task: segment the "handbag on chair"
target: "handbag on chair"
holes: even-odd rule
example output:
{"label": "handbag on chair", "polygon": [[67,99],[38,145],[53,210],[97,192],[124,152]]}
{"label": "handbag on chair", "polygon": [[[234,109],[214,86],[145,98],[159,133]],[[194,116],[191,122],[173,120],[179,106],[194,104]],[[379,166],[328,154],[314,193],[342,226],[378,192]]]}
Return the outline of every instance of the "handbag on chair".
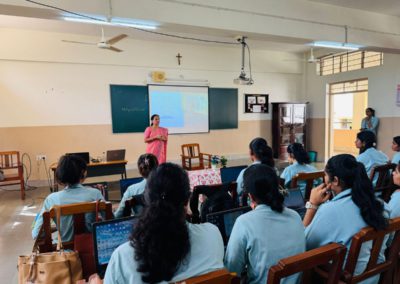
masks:
{"label": "handbag on chair", "polygon": [[60,233],[60,209],[56,209],[58,236],[57,250],[53,252],[39,253],[38,243],[39,237],[35,240],[31,255],[23,256],[19,256],[18,261],[18,274],[19,284],[32,283],[47,283],[68,284],[75,283],[82,278],[82,267],[78,252],[74,251],[64,251]]}

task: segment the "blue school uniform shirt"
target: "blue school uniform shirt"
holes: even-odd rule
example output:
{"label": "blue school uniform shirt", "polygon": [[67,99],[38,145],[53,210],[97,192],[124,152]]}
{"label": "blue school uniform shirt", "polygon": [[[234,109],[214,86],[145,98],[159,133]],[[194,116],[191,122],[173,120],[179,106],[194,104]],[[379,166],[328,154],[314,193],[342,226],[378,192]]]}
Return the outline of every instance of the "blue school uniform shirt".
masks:
{"label": "blue school uniform shirt", "polygon": [[[240,275],[247,266],[248,283],[267,283],[268,271],[270,267],[278,263],[280,259],[301,253],[305,251],[305,243],[304,228],[300,216],[293,210],[285,208],[282,213],[274,211],[267,205],[260,204],[253,210],[238,217],[235,223],[228,243],[224,262],[227,269]],[[286,279],[280,283],[296,283],[300,275],[296,274]]]}
{"label": "blue school uniform shirt", "polygon": [[390,210],[390,216],[391,218],[395,218],[400,217],[400,190],[396,190],[392,195],[389,203],[388,203]]}
{"label": "blue school uniform shirt", "polygon": [[[314,166],[307,164],[300,164],[296,161],[291,165],[285,168],[280,177],[285,180],[285,187],[289,188],[292,178],[297,174],[302,172],[305,173],[316,172],[317,170]],[[306,184],[306,182],[302,181],[298,183],[298,186],[304,196]]]}
{"label": "blue school uniform shirt", "polygon": [[[353,236],[363,228],[368,226],[361,216],[359,207],[353,201],[351,197],[351,189],[346,189],[340,193],[331,200],[321,205],[317,211],[311,223],[306,228],[305,232],[307,251],[316,248],[335,242],[346,246],[348,254]],[[365,270],[370,256],[370,251],[372,246],[372,242],[366,242],[361,248],[354,275],[359,275]],[[386,240],[382,246],[380,254],[378,258],[378,262],[385,262],[385,257],[384,252],[386,248],[386,242],[389,236],[386,236]],[[370,278],[360,283],[378,283],[379,275],[375,277]],[[389,208],[385,205],[387,212],[383,214],[388,218]]]}
{"label": "blue school uniform shirt", "polygon": [[244,188],[243,182],[243,178],[245,170],[251,166],[257,164],[261,164],[261,161],[254,161],[253,163],[246,168],[241,170],[241,171],[238,176],[236,181],[237,183],[237,190],[238,196],[241,196],[243,192]]}
{"label": "blue school uniform shirt", "polygon": [[377,130],[379,123],[379,119],[377,117],[373,116],[369,119],[371,120],[372,127],[370,127],[368,126],[368,122],[365,117],[362,119],[361,128],[363,130],[371,131],[372,132],[376,135],[377,134]]}
{"label": "blue school uniform shirt", "polygon": [[392,164],[393,163],[397,165],[400,161],[400,152],[398,152],[393,156],[392,160]]}
{"label": "blue school uniform shirt", "polygon": [[[100,191],[97,189],[85,187],[81,184],[77,184],[64,188],[62,191],[51,193],[45,200],[42,207],[35,220],[34,226],[32,230],[32,236],[35,240],[39,233],[41,227],[43,223],[43,217],[42,219],[43,212],[48,211],[54,206],[59,205],[63,205],[76,203],[89,202],[100,200],[103,200],[103,197]],[[73,231],[73,216],[61,216],[61,224],[60,228],[61,232],[61,237],[63,242],[72,240],[74,232]],[[86,226],[89,231],[91,231],[91,225],[95,220],[94,214],[86,214],[85,218],[86,220]]]}
{"label": "blue school uniform shirt", "polygon": [[[186,258],[179,267],[173,278],[167,282],[163,281],[162,283],[177,282],[195,276],[201,275],[224,267],[223,261],[224,249],[222,237],[217,227],[211,223],[195,224],[187,223],[190,241],[190,250]],[[134,257],[135,253],[133,248],[128,241],[117,248],[113,253],[107,268],[104,280],[104,284],[140,284],[144,283],[141,278],[141,273],[137,272],[138,264]]]}
{"label": "blue school uniform shirt", "polygon": [[[366,169],[369,178],[373,167],[386,164],[389,161],[388,156],[381,151],[376,150],[375,148],[371,147],[366,150],[356,158],[357,161],[363,163]],[[378,174],[377,176],[376,174],[372,181],[374,186],[375,186],[378,178]]]}
{"label": "blue school uniform shirt", "polygon": [[[130,185],[124,193],[122,200],[121,200],[118,208],[115,212],[114,214],[115,218],[119,218],[123,217],[123,213],[125,206],[125,201],[129,199],[133,196],[143,194],[144,191],[147,183],[146,179],[144,179],[140,182],[135,184]],[[136,216],[140,210],[140,208],[134,208],[135,214]]]}

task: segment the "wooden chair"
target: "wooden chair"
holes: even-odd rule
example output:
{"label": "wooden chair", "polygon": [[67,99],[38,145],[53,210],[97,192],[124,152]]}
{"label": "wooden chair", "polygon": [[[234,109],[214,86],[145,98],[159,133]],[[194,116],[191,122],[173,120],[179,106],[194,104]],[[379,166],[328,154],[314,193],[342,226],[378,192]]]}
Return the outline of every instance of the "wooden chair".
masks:
{"label": "wooden chair", "polygon": [[125,206],[123,212],[123,216],[126,217],[131,216],[133,208],[136,206],[145,206],[144,199],[144,195],[142,194],[138,194],[140,195],[131,196],[133,197],[125,201]]}
{"label": "wooden chair", "polygon": [[[232,198],[232,208],[222,208],[221,211],[231,209],[238,206],[237,201],[237,182],[220,184],[210,185],[201,185],[195,186],[190,199],[190,208],[192,212],[191,221],[193,223],[199,223],[206,218],[200,215],[199,208],[199,194],[203,194],[209,198],[214,194],[221,191],[225,191],[229,192],[229,193]],[[224,204],[221,204],[221,207],[224,207]]]}
{"label": "wooden chair", "polygon": [[312,271],[320,266],[325,265],[329,265],[329,270],[325,271],[323,276],[326,280],[326,284],[331,284],[338,283],[340,277],[347,248],[344,246],[336,243],[332,243],[297,255],[282,259],[275,265],[269,268],[267,284],[279,284],[283,278],[303,271],[301,283],[313,283],[311,279]]}
{"label": "wooden chair", "polygon": [[222,269],[198,276],[192,277],[188,279],[176,282],[173,284],[239,284],[240,282],[240,278],[236,276],[236,274],[235,273],[231,273],[225,269]]}
{"label": "wooden chair", "polygon": [[[210,168],[211,166],[211,154],[201,153],[200,151],[200,147],[198,143],[194,143],[190,144],[185,144],[181,145],[182,154],[181,155],[182,163],[182,167],[187,170],[195,170],[204,169],[205,167]],[[207,162],[207,165],[205,165],[205,162]]]}
{"label": "wooden chair", "polygon": [[370,176],[370,180],[372,180],[377,176],[378,176],[376,185],[374,189],[376,193],[377,192],[381,193],[382,197],[382,199],[387,203],[390,199],[391,194],[399,187],[393,183],[392,172],[393,171],[395,170],[397,165],[392,163],[387,163],[387,164],[374,167],[371,171]]}
{"label": "wooden chair", "polygon": [[311,191],[314,186],[314,181],[318,179],[322,179],[323,181],[324,175],[324,171],[316,171],[318,172],[304,173],[299,173],[295,176],[292,178],[290,186],[292,188],[297,188],[300,181],[305,181],[306,183],[304,198],[306,201],[309,200],[310,195]]}
{"label": "wooden chair", "polygon": [[20,155],[18,151],[8,151],[6,152],[0,152],[0,169],[4,171],[5,179],[0,182],[0,185],[11,185],[20,184],[21,192],[21,199],[24,200],[25,198],[25,185],[23,171],[23,166],[20,160]]}
{"label": "wooden chair", "polygon": [[[371,227],[364,228],[352,238],[351,246],[348,254],[347,259],[341,279],[345,283],[358,283],[372,276],[381,274],[380,283],[393,283],[393,276],[398,260],[400,249],[400,218],[391,219],[388,227],[384,230],[377,231]],[[355,276],[354,273],[362,245],[369,241],[373,241],[370,258],[365,271],[361,274]],[[393,239],[390,245],[386,251],[386,260],[382,263],[377,263],[379,254],[385,237],[388,234],[393,234]]]}
{"label": "wooden chair", "polygon": [[[65,205],[60,205],[61,211],[61,216],[70,215],[74,215],[74,233],[76,234],[85,233],[85,222],[84,213],[92,213],[96,212],[96,202],[85,202],[83,203],[77,203]],[[56,250],[56,245],[52,243],[52,236],[51,219],[56,219],[56,212],[55,208],[51,208],[50,211],[43,212],[43,223],[42,227],[44,232],[44,236],[39,245],[39,252],[50,252]],[[99,204],[99,212],[104,211],[105,215],[105,220],[113,219],[112,207],[111,203],[102,201]],[[72,240],[68,242],[63,242],[64,249],[73,249],[74,245]]]}

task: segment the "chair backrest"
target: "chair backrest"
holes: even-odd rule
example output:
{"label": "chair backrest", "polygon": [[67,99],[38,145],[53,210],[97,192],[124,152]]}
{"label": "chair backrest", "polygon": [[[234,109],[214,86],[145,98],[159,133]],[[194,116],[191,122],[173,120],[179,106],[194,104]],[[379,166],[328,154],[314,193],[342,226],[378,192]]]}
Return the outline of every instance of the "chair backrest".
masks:
{"label": "chair backrest", "polygon": [[[70,215],[74,215],[74,225],[75,233],[83,233],[83,226],[77,226],[78,221],[80,225],[84,225],[84,213],[92,213],[96,212],[96,202],[84,202],[82,203],[78,203],[63,205],[59,206],[61,216]],[[43,222],[44,238],[43,242],[39,246],[40,252],[47,252],[55,250],[55,245],[52,244],[51,219],[54,219],[56,216],[56,210],[53,206],[49,211],[45,211],[43,214]],[[112,206],[110,202],[100,201],[99,204],[99,212],[104,212],[105,220],[109,220],[114,217],[112,211]],[[73,249],[73,241],[69,242],[62,242],[65,249]]]}
{"label": "chair backrest", "polygon": [[18,151],[7,151],[3,152],[0,152],[0,168],[5,169],[17,168],[17,167],[21,165],[20,160],[20,155]]}
{"label": "chair backrest", "polygon": [[188,279],[177,282],[174,283],[176,284],[239,284],[240,282],[240,278],[238,277],[233,273],[231,273],[225,269],[222,269],[198,276],[192,277]]}
{"label": "chair backrest", "polygon": [[143,193],[138,195],[135,195],[133,196],[129,199],[125,201],[125,206],[123,212],[123,216],[126,217],[131,216],[132,210],[135,206],[145,206],[144,197]]}
{"label": "chair backrest", "polygon": [[182,155],[185,156],[193,158],[201,156],[200,155],[200,147],[198,143],[193,143],[189,144],[185,144],[181,145]]}
{"label": "chair backrest", "polygon": [[[382,283],[391,283],[392,272],[397,264],[397,262],[400,250],[400,217],[390,220],[388,227],[384,230],[377,231],[371,227],[362,228],[352,239],[351,244],[346,263],[342,277],[342,280],[348,283],[358,283],[372,276],[377,275],[382,273],[381,277]],[[373,241],[370,258],[365,271],[361,274],[354,276],[354,273],[362,245],[369,241]],[[387,251],[385,262],[377,263],[379,255],[386,235],[393,234],[393,239],[390,246]]]}
{"label": "chair backrest", "polygon": [[121,183],[120,184],[121,200],[122,198],[124,193],[130,185],[141,182],[143,179],[143,177],[135,177],[133,178],[121,179],[119,183]]}
{"label": "chair backrest", "polygon": [[305,200],[308,200],[310,196],[311,190],[314,186],[314,181],[318,179],[324,178],[324,171],[315,171],[317,172],[305,173],[299,173],[292,178],[290,187],[295,189],[298,185],[299,181],[305,181],[306,185],[304,197]]}
{"label": "chair backrest", "polygon": [[[205,220],[206,214],[211,213],[216,213],[215,209],[219,208],[223,211],[237,207],[237,186],[236,181],[235,183],[231,183],[208,185],[199,185],[194,187],[190,201],[190,208],[192,212],[192,223],[198,223],[202,220]],[[199,197],[200,194],[203,194],[209,199],[204,202],[203,207],[200,213],[198,207]],[[216,198],[215,202],[220,202],[220,204],[210,204],[214,195]],[[209,212],[209,209],[210,209],[214,212]],[[213,208],[209,208],[210,206],[215,207]]]}
{"label": "chair backrest", "polygon": [[331,284],[338,283],[340,276],[347,248],[344,246],[336,243],[332,243],[297,255],[282,259],[275,265],[269,268],[267,284],[279,284],[283,278],[301,272],[303,272],[301,283],[312,283],[311,278],[311,273],[313,269],[318,269],[318,266],[329,266],[329,269],[325,275],[327,284]]}

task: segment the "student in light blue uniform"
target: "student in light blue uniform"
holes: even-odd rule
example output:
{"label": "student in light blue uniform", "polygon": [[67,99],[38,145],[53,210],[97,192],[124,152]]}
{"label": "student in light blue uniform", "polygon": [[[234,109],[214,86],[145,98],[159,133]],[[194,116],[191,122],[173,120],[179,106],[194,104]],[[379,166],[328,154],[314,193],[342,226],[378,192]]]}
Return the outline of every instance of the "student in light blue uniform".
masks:
{"label": "student in light blue uniform", "polygon": [[[268,146],[267,141],[263,138],[259,137],[252,140],[249,145],[249,152],[251,161],[254,162],[249,166],[256,164],[264,164],[274,168],[275,164],[273,157],[273,153],[272,148]],[[239,174],[236,181],[237,183],[237,192],[239,197],[243,194],[243,175],[247,168],[244,168]]]}
{"label": "student in light blue uniform", "polygon": [[[238,217],[233,227],[227,247],[225,258],[225,264],[228,270],[241,275],[247,267],[247,283],[267,283],[268,271],[270,267],[278,263],[280,259],[304,252],[305,248],[305,244],[304,227],[298,214],[294,211],[284,207],[283,203],[284,199],[283,195],[279,192],[279,180],[274,169],[266,165],[257,164],[249,167],[244,174],[244,183],[246,192],[250,195],[251,205],[254,210]],[[300,275],[294,275],[285,279],[282,283],[296,283]]]}
{"label": "student in light blue uniform", "polygon": [[[297,174],[300,173],[306,173],[315,172],[318,170],[314,166],[310,165],[310,159],[302,144],[298,143],[293,143],[288,146],[287,151],[289,155],[288,160],[290,165],[284,169],[280,177],[285,180],[285,187],[289,189],[292,178]],[[299,188],[304,196],[305,192],[306,182],[299,182]]]}
{"label": "student in light blue uniform", "polygon": [[[325,169],[325,183],[313,189],[311,193],[310,200],[306,205],[307,210],[303,221],[306,228],[306,242],[308,250],[316,248],[330,243],[335,242],[345,245],[349,251],[351,243],[352,237],[362,229],[367,226],[371,226],[377,230],[386,229],[389,215],[384,203],[376,198],[373,191],[372,184],[367,175],[364,166],[360,163],[351,155],[345,154],[340,154],[329,159]],[[356,276],[364,271],[369,260],[372,243],[368,242],[362,247],[355,271]],[[385,260],[384,252],[387,246],[383,244],[378,261],[381,262]],[[368,279],[364,283],[378,283],[379,275]],[[334,198],[330,201],[327,201],[333,193]]]}
{"label": "student in light blue uniform", "polygon": [[[42,207],[35,220],[32,232],[32,236],[35,240],[37,238],[41,227],[43,223],[42,213],[49,210],[54,206],[84,202],[103,200],[101,192],[97,189],[85,187],[82,184],[86,176],[87,166],[85,161],[80,157],[72,155],[61,156],[55,172],[55,177],[57,182],[65,186],[65,187],[62,191],[51,193],[45,200]],[[62,216],[61,219],[61,227],[60,225],[62,241],[70,241],[73,237],[73,221],[72,216]],[[89,231],[91,230],[91,223],[94,223],[95,218],[94,214],[86,214],[86,226]]]}
{"label": "student in light blue uniform", "polygon": [[[386,164],[389,160],[387,156],[383,152],[376,150],[375,146],[376,144],[376,137],[374,133],[369,131],[364,131],[357,134],[357,138],[355,142],[356,147],[360,150],[360,154],[356,159],[364,165],[367,172],[369,178],[373,167]],[[373,185],[375,186],[377,181],[378,175],[373,178]]]}
{"label": "student in light blue uniform", "polygon": [[369,108],[366,109],[366,117],[362,119],[361,126],[361,131],[370,131],[377,135],[377,129],[379,125],[379,120],[376,116],[375,118],[375,111],[374,109],[369,107]]}
{"label": "student in light blue uniform", "polygon": [[224,250],[222,238],[217,227],[209,223],[197,224],[190,224],[185,221],[190,192],[189,180],[186,172],[179,166],[169,163],[164,163],[151,172],[149,176],[145,193],[146,206],[138,221],[128,242],[117,248],[113,253],[107,268],[104,283],[108,284],[115,283],[121,284],[129,283],[133,284],[150,283],[166,283],[175,282],[223,268],[223,258]]}
{"label": "student in light blue uniform", "polygon": [[391,162],[395,164],[398,164],[400,161],[400,136],[395,136],[397,137],[393,137],[392,148],[392,150],[396,152],[393,157]]}
{"label": "student in light blue uniform", "polygon": [[[391,218],[393,218],[400,217],[400,189],[397,189],[391,196],[390,202],[389,203],[389,207],[391,211]],[[395,172],[394,170],[392,174],[393,178],[393,183],[398,186],[400,186],[400,163],[398,163]]]}
{"label": "student in light blue uniform", "polygon": [[[137,164],[139,172],[144,179],[140,182],[129,186],[125,192],[117,210],[115,211],[114,216],[117,218],[123,217],[125,206],[125,201],[129,199],[133,196],[143,194],[145,190],[148,175],[149,176],[150,172],[158,166],[158,161],[156,157],[152,154],[143,154],[138,158]],[[140,214],[143,209],[142,206],[136,206],[133,209],[135,215]]]}

